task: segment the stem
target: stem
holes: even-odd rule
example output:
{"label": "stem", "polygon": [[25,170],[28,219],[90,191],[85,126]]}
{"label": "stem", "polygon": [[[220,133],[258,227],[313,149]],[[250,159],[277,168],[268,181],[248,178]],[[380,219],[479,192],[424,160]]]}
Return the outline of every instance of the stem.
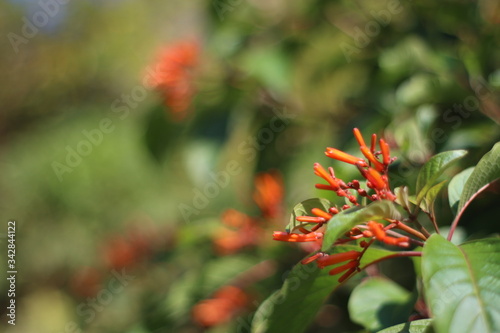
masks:
{"label": "stem", "polygon": [[434,227],[437,234],[440,234],[440,231],[438,226],[436,222],[436,220],[434,214],[429,212],[430,213],[427,213],[428,216]]}
{"label": "stem", "polygon": [[450,230],[448,234],[447,241],[451,241],[452,238],[455,230],[462,215],[465,210],[472,201],[484,190],[492,183],[489,183],[481,188],[474,194],[469,198],[460,211],[459,211],[451,225]]}
{"label": "stem", "polygon": [[426,238],[430,237],[431,234],[421,225],[417,218],[417,215],[419,210],[419,206],[415,206],[415,210],[411,213],[409,214],[409,218],[410,222],[415,224],[422,233],[423,233]]}
{"label": "stem", "polygon": [[394,258],[403,257],[412,257],[412,256],[416,257],[420,257],[422,254],[422,252],[416,251],[408,251],[404,252],[401,252],[383,257],[376,260],[372,262],[367,264],[362,268],[360,269],[362,270],[368,267],[368,266],[376,264],[385,260]]}

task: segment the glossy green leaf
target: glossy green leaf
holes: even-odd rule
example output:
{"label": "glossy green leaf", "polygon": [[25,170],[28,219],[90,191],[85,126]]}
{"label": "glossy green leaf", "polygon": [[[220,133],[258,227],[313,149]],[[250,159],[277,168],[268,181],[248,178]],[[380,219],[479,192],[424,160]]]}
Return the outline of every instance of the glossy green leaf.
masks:
{"label": "glossy green leaf", "polygon": [[421,169],[418,175],[417,180],[417,203],[420,203],[427,193],[431,187],[435,185],[434,183],[443,172],[447,168],[455,161],[463,157],[467,152],[464,150],[454,150],[440,153],[432,157]]}
{"label": "glossy green leaf", "polygon": [[471,167],[464,170],[453,177],[450,182],[448,186],[448,198],[451,210],[456,214],[460,200],[462,194],[466,183],[469,177],[473,171],[475,167]]}
{"label": "glossy green leaf", "polygon": [[372,220],[383,219],[381,218],[401,219],[401,215],[393,202],[386,200],[379,201],[376,201],[364,207],[357,206],[346,210],[336,215],[328,222],[323,241],[322,250],[325,251],[331,247],[335,242],[338,239],[345,233],[357,224]]}
{"label": "glossy green leaf", "polygon": [[495,144],[491,151],[490,151],[483,156],[468,178],[460,198],[460,201],[457,209],[458,215],[471,202],[474,197],[494,181],[500,178],[500,142]]}
{"label": "glossy green leaf", "polygon": [[423,199],[421,203],[421,207],[423,211],[433,214],[434,214],[434,203],[438,195],[446,184],[446,180],[441,182],[431,187],[426,194]]}
{"label": "glossy green leaf", "polygon": [[[287,276],[280,290],[271,295],[267,300],[262,303],[255,314],[252,324],[251,333],[302,333],[307,328],[314,318],[318,310],[332,291],[339,286],[338,279],[340,274],[333,276],[328,274],[333,266],[322,269],[317,268],[314,262],[307,265],[297,264]],[[394,253],[386,250],[370,247],[361,260],[361,267],[373,261]],[[330,253],[339,253],[351,250],[360,250],[358,246],[349,245],[345,246],[337,246],[331,249]]]}
{"label": "glossy green leaf", "polygon": [[318,208],[324,211],[328,212],[329,208],[334,206],[329,200],[321,198],[311,198],[313,199],[308,199],[296,205],[293,209],[290,219],[289,223],[286,228],[286,232],[292,232],[296,227],[301,226],[308,225],[308,223],[302,223],[297,221],[296,218],[299,216],[316,216],[310,211],[314,208]]}
{"label": "glossy green leaf", "polygon": [[391,280],[380,277],[376,277],[365,280],[354,288],[349,300],[348,307],[351,320],[363,326],[370,331],[377,331],[407,320],[413,308],[415,300],[411,293]]}
{"label": "glossy green leaf", "polygon": [[460,246],[456,246],[439,235],[434,234],[427,240],[423,250],[422,261],[422,272],[427,304],[434,318],[433,325],[437,333],[465,333],[476,332],[487,333],[500,332],[500,239],[487,239],[466,243]]}
{"label": "glossy green leaf", "polygon": [[418,320],[401,324],[387,328],[383,330],[377,333],[429,333],[428,329],[431,328],[432,319],[421,319],[423,320]]}

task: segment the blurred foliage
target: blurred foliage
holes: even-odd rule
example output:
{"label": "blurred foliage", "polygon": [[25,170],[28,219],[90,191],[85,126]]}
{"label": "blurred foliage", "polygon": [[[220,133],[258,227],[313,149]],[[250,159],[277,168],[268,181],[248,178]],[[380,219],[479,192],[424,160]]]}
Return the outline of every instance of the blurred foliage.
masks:
{"label": "blurred foliage", "polygon": [[[471,152],[452,173],[472,165],[500,138],[500,103],[500,6],[495,0],[465,1],[373,1],[195,0],[182,2],[148,1],[43,1],[8,1],[0,2],[1,51],[0,68],[4,83],[0,91],[1,221],[17,220],[17,326],[0,323],[2,332],[63,332],[245,332],[259,303],[280,286],[288,269],[311,249],[300,250],[270,241],[272,228],[284,229],[295,203],[321,195],[314,187],[313,162],[325,162],[324,147],[331,146],[354,152],[355,144],[351,138],[352,127],[384,135],[399,158],[392,171],[393,178],[413,184],[419,168],[432,154],[449,149],[466,149]],[[192,71],[196,92],[186,117],[180,121],[172,115],[158,91],[151,90],[143,80],[161,48],[181,40],[195,40],[200,47],[198,64]],[[192,308],[200,301],[212,298],[226,284],[237,284],[247,293],[247,302],[230,321],[206,330],[192,320]],[[259,241],[228,255],[218,254],[213,244],[221,228],[222,212],[231,207],[253,218],[259,230]],[[286,188],[280,214],[269,218],[253,200],[255,174],[279,169]],[[347,316],[347,301],[350,290],[349,286],[332,296],[319,315],[311,332],[359,329]],[[462,225],[469,239],[499,231],[491,219],[499,193],[475,202],[466,213]],[[135,278],[91,317],[77,310],[89,311],[87,299],[107,290],[122,268]],[[196,206],[195,199],[224,171],[231,175],[226,186],[217,186],[217,194]],[[383,270],[405,286],[392,267]],[[3,318],[8,299],[4,292],[0,297]],[[438,220],[450,219],[451,211],[439,211]],[[349,178],[351,169],[338,170],[339,176]],[[102,133],[94,137],[95,145],[84,133]],[[85,151],[78,160],[70,151]],[[6,278],[1,279],[1,290],[7,290]],[[194,209],[187,214],[182,204]],[[264,273],[255,274],[255,267],[260,267]],[[6,267],[4,254],[0,261]]]}

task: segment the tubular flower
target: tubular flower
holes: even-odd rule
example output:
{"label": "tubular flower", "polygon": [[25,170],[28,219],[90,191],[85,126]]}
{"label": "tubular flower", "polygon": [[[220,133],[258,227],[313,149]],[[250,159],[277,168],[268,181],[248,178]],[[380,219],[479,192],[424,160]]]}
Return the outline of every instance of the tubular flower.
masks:
{"label": "tubular flower", "polygon": [[274,240],[290,242],[309,242],[316,241],[323,238],[323,233],[315,232],[311,232],[307,234],[286,233],[286,232],[275,231],[274,233],[273,231],[273,238]]}
{"label": "tubular flower", "polygon": [[351,250],[353,251],[349,251],[335,254],[331,255],[325,255],[317,259],[316,261],[319,268],[323,268],[327,266],[333,265],[342,262],[350,260],[357,260],[362,252]]}
{"label": "tubular flower", "polygon": [[[326,181],[326,184],[316,184],[315,188],[332,191],[339,197],[343,197],[348,203],[327,208],[313,208],[309,210],[308,216],[297,216],[296,220],[301,223],[291,231],[298,230],[301,234],[275,231],[273,235],[274,240],[293,242],[322,242],[324,235],[325,226],[331,220],[335,220],[335,215],[346,209],[364,204],[367,200],[371,201],[386,200],[395,201],[396,197],[390,189],[388,171],[389,165],[396,159],[390,156],[390,147],[384,139],[377,140],[376,133],[371,136],[370,147],[366,144],[360,132],[356,127],[353,132],[364,158],[360,158],[330,147],[326,148],[326,156],[355,166],[366,181],[366,188],[362,188],[360,180],[355,179],[349,182],[336,177],[333,167],[325,168],[318,163],[314,163],[314,174]],[[324,252],[318,252],[302,260],[301,264],[309,264],[313,262],[320,268],[336,265],[328,274],[333,275],[342,274],[337,281],[343,282],[359,270],[360,261],[363,255],[376,240],[385,244],[403,247],[409,247],[411,243],[419,245],[426,239],[425,235],[398,220],[384,218],[391,224],[386,227],[382,224],[374,221],[362,221],[351,229],[335,240],[333,246],[359,240],[360,251],[353,250],[330,255]],[[400,235],[393,230],[386,231],[390,229],[398,229],[418,239]],[[377,151],[377,142],[381,150]]]}
{"label": "tubular flower", "polygon": [[336,275],[345,272],[339,279],[339,282],[343,282],[356,271],[359,270],[359,260],[363,253],[359,251],[350,250],[350,251],[338,253],[331,255],[321,252],[319,252],[301,261],[302,264],[308,264],[314,261],[316,261],[317,266],[322,269],[328,266],[335,265],[347,261],[347,263],[338,266],[334,268],[329,271],[329,275]]}
{"label": "tubular flower", "polygon": [[364,167],[365,166],[367,165],[365,161],[363,159],[355,157],[351,155],[341,151],[337,149],[328,147],[325,153],[325,155],[329,157],[346,163],[353,164],[362,163]]}
{"label": "tubular flower", "polygon": [[368,228],[376,239],[385,243],[389,245],[404,247],[409,247],[409,237],[404,236],[396,238],[396,237],[387,236],[386,232],[383,225],[379,223],[373,221],[369,221],[367,224]]}

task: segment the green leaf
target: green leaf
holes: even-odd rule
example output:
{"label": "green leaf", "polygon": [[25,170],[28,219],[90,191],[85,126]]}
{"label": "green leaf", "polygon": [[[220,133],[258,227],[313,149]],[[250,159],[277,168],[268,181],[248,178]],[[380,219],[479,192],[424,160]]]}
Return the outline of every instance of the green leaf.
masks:
{"label": "green leaf", "polygon": [[423,320],[418,320],[401,324],[387,328],[383,330],[378,332],[379,333],[423,333],[428,332],[427,329],[431,327],[432,319],[421,319]]}
{"label": "green leaf", "polygon": [[437,333],[462,333],[478,332],[485,333],[500,332],[500,239],[487,239],[470,242],[457,246],[445,240],[442,236],[434,234],[427,240],[423,250],[422,261],[422,272],[427,304],[433,314],[434,320],[433,325]]}
{"label": "green leaf", "polygon": [[429,190],[434,184],[437,179],[444,171],[447,168],[455,161],[463,157],[467,152],[464,150],[454,150],[440,153],[432,157],[421,169],[418,175],[417,180],[417,197],[416,201],[419,204]]}
{"label": "green leaf", "polygon": [[352,321],[360,324],[370,331],[377,331],[407,320],[413,308],[415,300],[411,293],[391,280],[380,277],[375,277],[366,280],[354,288],[349,300],[348,307],[350,316]]}
{"label": "green leaf", "polygon": [[456,214],[461,196],[463,192],[466,183],[469,177],[473,171],[475,167],[471,167],[464,170],[453,177],[450,182],[448,186],[448,197],[451,210]]}
{"label": "green leaf", "polygon": [[483,156],[468,178],[461,196],[457,211],[459,215],[476,196],[490,184],[500,178],[500,142],[495,144],[491,151],[490,151]]}
{"label": "green leaf", "polygon": [[396,196],[397,197],[396,202],[404,208],[409,211],[411,208],[410,204],[408,187],[406,186],[402,186],[394,189],[394,192]]}
{"label": "green leaf", "polygon": [[[274,293],[265,301],[261,304],[255,314],[252,324],[251,333],[300,333],[304,332],[313,319],[321,306],[332,291],[339,286],[338,279],[342,273],[331,277],[328,273],[334,266],[320,270],[314,262],[307,265],[297,264],[287,276],[281,289]],[[361,268],[368,263],[383,257],[395,253],[387,250],[370,247],[361,259]],[[329,254],[345,252],[351,250],[359,250],[359,246],[347,245],[333,247]]]}
{"label": "green leaf", "polygon": [[422,203],[421,201],[421,206],[422,210],[433,215],[434,215],[434,203],[437,197],[437,196],[442,189],[446,183],[446,180],[445,180],[431,187],[428,191],[424,197]]}
{"label": "green leaf", "polygon": [[286,232],[292,232],[296,228],[300,226],[308,225],[310,223],[300,223],[295,219],[299,216],[314,216],[311,211],[314,208],[318,208],[324,211],[328,212],[328,209],[334,206],[329,200],[321,198],[311,198],[313,199],[308,199],[296,205],[293,209],[290,219],[289,223],[286,228]]}
{"label": "green leaf", "polygon": [[357,224],[372,220],[383,219],[381,218],[401,219],[401,215],[393,202],[386,200],[379,201],[376,201],[364,207],[359,206],[348,209],[335,215],[327,224],[322,246],[322,250],[325,251],[331,247],[337,239],[338,239],[345,233]]}

